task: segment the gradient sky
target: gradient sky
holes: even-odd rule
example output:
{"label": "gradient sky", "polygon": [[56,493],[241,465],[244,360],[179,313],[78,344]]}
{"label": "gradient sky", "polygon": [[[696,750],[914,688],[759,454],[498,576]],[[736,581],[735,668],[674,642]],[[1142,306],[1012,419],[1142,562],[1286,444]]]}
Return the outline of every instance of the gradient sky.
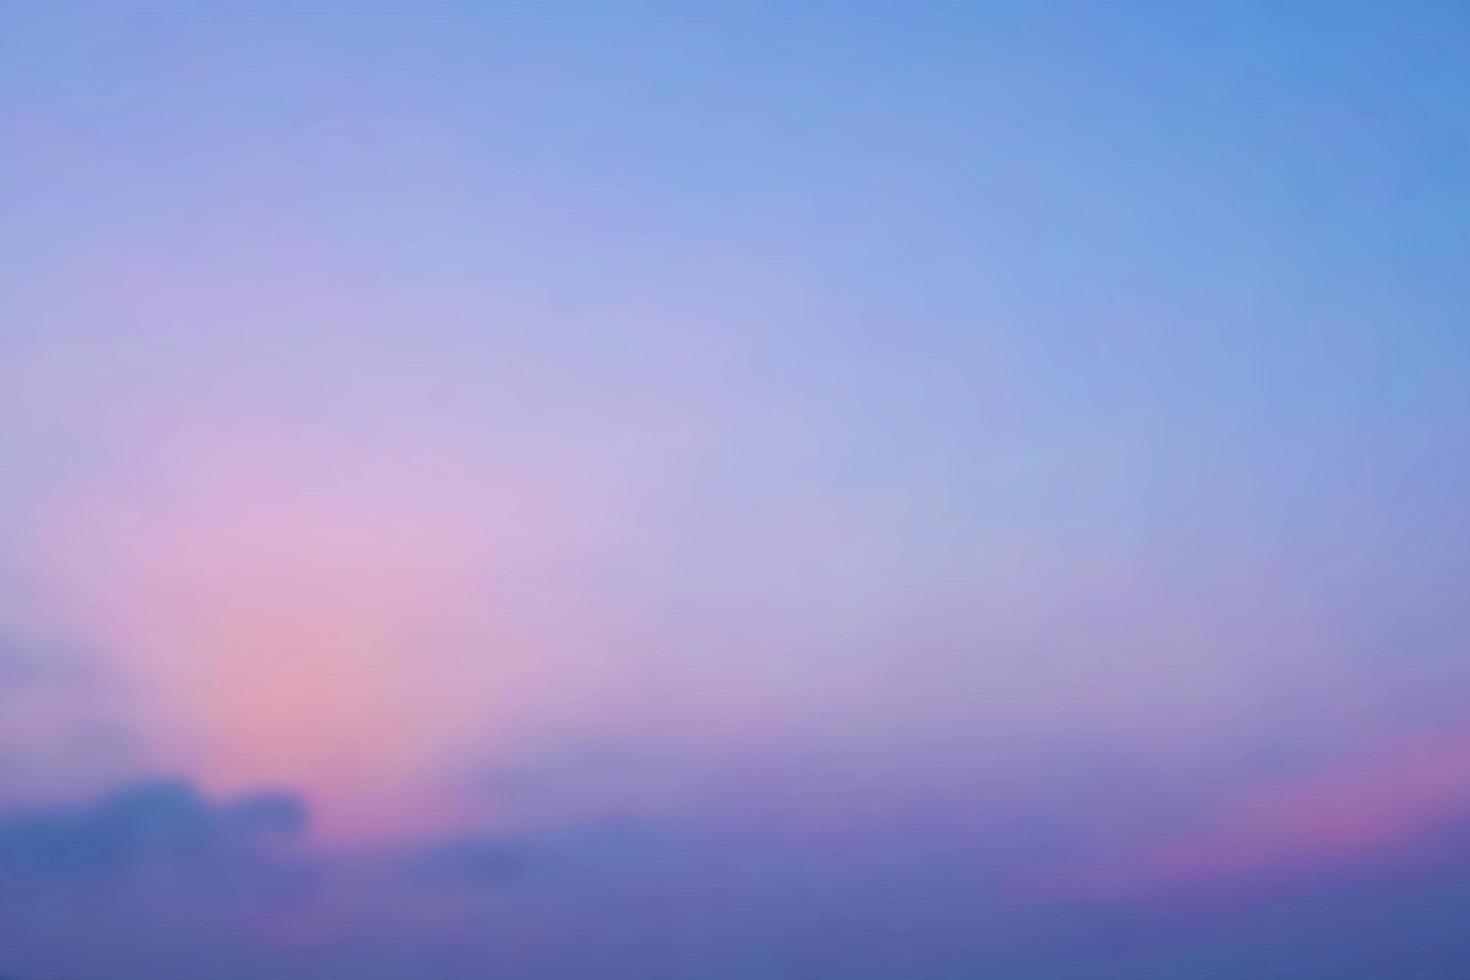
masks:
{"label": "gradient sky", "polygon": [[23,980],[481,977],[673,980],[1465,977],[1470,818],[1470,8],[1458,3],[924,3],[0,2],[0,903],[0,970]]}

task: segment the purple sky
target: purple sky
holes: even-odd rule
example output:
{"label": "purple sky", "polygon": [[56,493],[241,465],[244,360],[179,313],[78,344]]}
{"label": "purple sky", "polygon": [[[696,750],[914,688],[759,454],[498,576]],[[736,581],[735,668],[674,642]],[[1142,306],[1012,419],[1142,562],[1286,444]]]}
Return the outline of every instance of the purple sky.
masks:
{"label": "purple sky", "polygon": [[1460,4],[881,3],[138,3],[13,3],[0,14],[0,901],[0,972],[25,980],[540,978],[933,980],[1464,977],[1464,874],[1470,858],[1470,286],[1470,17]]}

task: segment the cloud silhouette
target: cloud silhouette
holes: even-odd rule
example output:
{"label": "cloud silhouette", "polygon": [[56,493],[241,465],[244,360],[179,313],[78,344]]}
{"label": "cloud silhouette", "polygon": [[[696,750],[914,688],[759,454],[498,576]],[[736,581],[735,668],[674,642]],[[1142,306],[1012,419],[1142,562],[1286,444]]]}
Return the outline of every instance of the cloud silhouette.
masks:
{"label": "cloud silhouette", "polygon": [[306,806],[294,796],[278,792],[256,794],[223,803],[210,802],[188,781],[150,780],[128,784],[91,803],[72,807],[57,807],[12,812],[0,817],[0,887],[17,888],[81,884],[170,870],[175,872],[206,871],[214,878],[226,873],[233,880],[285,865],[273,842],[300,834],[307,824]]}

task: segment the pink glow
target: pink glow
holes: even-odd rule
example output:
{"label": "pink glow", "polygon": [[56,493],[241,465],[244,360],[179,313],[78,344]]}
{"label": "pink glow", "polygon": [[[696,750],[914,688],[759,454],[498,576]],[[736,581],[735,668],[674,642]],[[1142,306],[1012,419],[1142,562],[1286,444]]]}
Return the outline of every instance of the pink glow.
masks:
{"label": "pink glow", "polygon": [[1365,857],[1408,845],[1470,809],[1470,732],[1450,731],[1391,742],[1324,774],[1259,788],[1247,794],[1210,826],[1193,834],[1167,839],[1131,859],[1046,875],[1043,890],[1100,896],[1132,894],[1194,882],[1239,879],[1276,871],[1318,866]]}
{"label": "pink glow", "polygon": [[495,709],[527,657],[525,642],[492,587],[496,558],[554,544],[547,511],[549,497],[469,469],[429,487],[412,472],[411,458],[314,455],[309,440],[268,434],[180,456],[183,464],[125,495],[60,502],[56,509],[57,565],[97,640],[134,676],[137,695],[146,702],[152,750],[161,763],[202,772],[208,784],[226,792],[262,784],[305,787],[333,833],[374,833],[444,818],[423,795],[401,790],[457,744],[495,729]]}

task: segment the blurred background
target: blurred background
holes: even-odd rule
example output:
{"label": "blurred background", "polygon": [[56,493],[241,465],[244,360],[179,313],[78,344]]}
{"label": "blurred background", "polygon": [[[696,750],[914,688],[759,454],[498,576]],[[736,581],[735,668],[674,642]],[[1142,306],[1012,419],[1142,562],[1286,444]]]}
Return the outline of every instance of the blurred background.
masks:
{"label": "blurred background", "polygon": [[1089,980],[1093,978],[1461,978],[1470,969],[1470,328],[1470,8],[1458,3],[578,2],[0,2],[0,971],[22,980],[526,978],[632,980]]}

